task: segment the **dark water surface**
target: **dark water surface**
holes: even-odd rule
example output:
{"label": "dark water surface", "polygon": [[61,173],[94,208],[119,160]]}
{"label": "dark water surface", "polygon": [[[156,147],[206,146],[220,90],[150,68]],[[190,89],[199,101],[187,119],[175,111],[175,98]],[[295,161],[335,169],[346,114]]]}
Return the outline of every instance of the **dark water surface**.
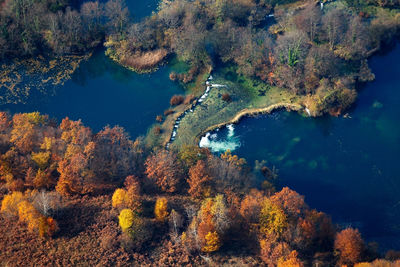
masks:
{"label": "dark water surface", "polygon": [[27,104],[8,105],[0,106],[2,110],[6,109],[12,112],[26,112],[39,111],[44,114],[48,114],[59,121],[66,116],[74,120],[81,119],[85,125],[92,127],[94,131],[98,131],[108,124],[112,126],[117,125],[123,126],[133,138],[145,134],[150,125],[154,123],[157,115],[163,114],[163,111],[169,107],[169,99],[173,94],[182,93],[182,88],[169,80],[169,67],[163,66],[155,73],[139,75],[116,64],[106,57],[102,51],[97,51],[88,61],[83,63],[73,75],[72,79],[66,82],[64,86],[56,87],[54,96],[40,94],[31,97]]}
{"label": "dark water surface", "polygon": [[266,160],[269,166],[275,165],[279,170],[280,181],[283,186],[288,186],[304,195],[308,204],[312,207],[330,214],[334,221],[344,226],[351,225],[360,229],[364,237],[369,241],[378,241],[382,248],[391,248],[400,249],[400,121],[400,45],[386,55],[373,57],[370,61],[370,65],[376,76],[376,80],[368,84],[361,90],[356,106],[349,112],[350,118],[336,118],[332,117],[316,118],[305,118],[295,113],[279,112],[257,118],[246,118],[234,127],[234,131],[225,128],[220,130],[211,142],[216,148],[231,147],[241,144],[234,152],[250,162],[257,160]]}

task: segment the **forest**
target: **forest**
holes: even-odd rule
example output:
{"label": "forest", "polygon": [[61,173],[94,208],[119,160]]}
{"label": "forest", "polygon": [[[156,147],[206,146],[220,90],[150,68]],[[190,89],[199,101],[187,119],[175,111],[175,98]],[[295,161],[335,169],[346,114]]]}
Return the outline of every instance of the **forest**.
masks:
{"label": "forest", "polygon": [[142,139],[131,140],[123,128],[106,126],[101,132],[94,133],[80,122],[66,118],[59,124],[47,116],[36,112],[11,115],[1,112],[0,117],[0,169],[1,195],[0,238],[1,246],[0,263],[14,267],[30,261],[33,265],[126,265],[173,266],[192,265],[303,266],[397,266],[400,252],[388,251],[382,260],[376,243],[365,243],[357,229],[340,227],[332,223],[328,215],[308,207],[303,196],[288,188],[279,186],[276,170],[265,166],[265,162],[256,162],[254,169],[244,159],[232,154],[228,151],[218,156],[202,148],[187,146],[178,151],[152,150],[145,146]]}
{"label": "forest", "polygon": [[129,12],[122,2],[117,0],[111,0],[106,3],[100,3],[97,1],[87,1],[83,2],[74,0],[0,0],[0,58],[4,59],[8,59],[16,57],[30,57],[40,55],[52,56],[70,54],[82,54],[102,44],[105,34],[111,34],[120,30],[121,26],[128,20]]}
{"label": "forest", "polygon": [[135,23],[128,23],[120,33],[108,35],[105,44],[108,48],[107,53],[118,62],[135,70],[142,71],[164,61],[168,54],[177,56],[179,60],[186,62],[190,67],[186,73],[171,73],[172,80],[178,78],[184,85],[193,81],[207,68],[219,69],[233,65],[238,75],[292,92],[304,98],[301,104],[307,107],[313,116],[329,113],[338,115],[355,101],[357,95],[356,84],[373,80],[374,76],[368,66],[368,58],[383,47],[390,45],[398,34],[400,19],[397,9],[400,3],[393,1],[327,1],[322,9],[319,3],[312,1],[299,1],[207,0],[190,1],[186,0],[165,1],[160,2],[159,11],[143,21]]}

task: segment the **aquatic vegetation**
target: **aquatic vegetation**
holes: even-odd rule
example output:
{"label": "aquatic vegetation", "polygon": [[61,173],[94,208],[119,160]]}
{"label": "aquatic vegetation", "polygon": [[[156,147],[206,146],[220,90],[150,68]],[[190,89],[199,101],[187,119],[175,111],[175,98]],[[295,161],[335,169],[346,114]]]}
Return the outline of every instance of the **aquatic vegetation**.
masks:
{"label": "aquatic vegetation", "polygon": [[3,63],[0,68],[0,104],[17,103],[25,103],[29,98],[33,90],[41,94],[48,95],[54,94],[57,86],[62,85],[69,79],[79,66],[81,62],[90,58],[91,54],[88,54],[83,56],[60,56],[50,59],[46,59],[41,56],[21,60],[15,59],[7,63]]}

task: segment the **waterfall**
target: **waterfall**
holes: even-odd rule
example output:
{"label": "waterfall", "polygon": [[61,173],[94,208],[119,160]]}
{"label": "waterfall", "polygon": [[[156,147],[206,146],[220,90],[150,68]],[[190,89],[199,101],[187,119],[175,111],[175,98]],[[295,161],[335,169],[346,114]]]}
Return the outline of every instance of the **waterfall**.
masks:
{"label": "waterfall", "polygon": [[308,116],[311,116],[310,110],[307,108],[305,108],[306,113],[307,111]]}
{"label": "waterfall", "polygon": [[199,147],[204,147],[208,148],[214,153],[220,153],[224,152],[228,150],[233,151],[237,149],[240,145],[239,138],[234,136],[234,126],[231,124],[226,127],[228,131],[226,137],[227,138],[223,141],[218,141],[217,137],[218,137],[217,131],[212,134],[210,133],[206,133],[206,135],[202,137],[199,143]]}

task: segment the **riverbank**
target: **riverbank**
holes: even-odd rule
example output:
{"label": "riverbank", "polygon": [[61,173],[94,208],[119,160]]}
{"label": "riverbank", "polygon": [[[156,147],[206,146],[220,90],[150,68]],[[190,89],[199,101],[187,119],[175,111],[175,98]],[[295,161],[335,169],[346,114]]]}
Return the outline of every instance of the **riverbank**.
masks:
{"label": "riverbank", "polygon": [[220,123],[209,127],[203,132],[196,136],[196,140],[200,139],[200,138],[208,132],[224,127],[228,125],[235,124],[239,123],[240,120],[245,117],[260,115],[264,114],[268,114],[276,110],[282,109],[286,109],[288,111],[300,111],[304,109],[302,105],[294,103],[276,103],[278,104],[273,104],[267,107],[263,108],[245,109],[236,114],[231,120]]}

